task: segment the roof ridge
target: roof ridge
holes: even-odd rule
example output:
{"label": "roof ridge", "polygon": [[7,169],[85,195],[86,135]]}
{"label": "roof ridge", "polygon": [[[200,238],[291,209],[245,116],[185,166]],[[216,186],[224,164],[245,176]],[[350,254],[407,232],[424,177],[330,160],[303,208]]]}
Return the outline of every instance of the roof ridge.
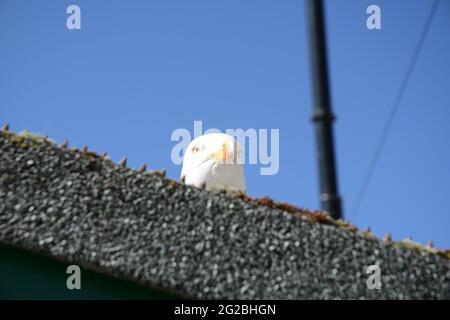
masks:
{"label": "roof ridge", "polygon": [[[294,215],[299,215],[322,224],[334,226],[346,231],[361,235],[368,239],[380,241],[402,248],[406,248],[438,255],[450,260],[450,249],[442,249],[434,248],[431,241],[426,245],[414,241],[409,237],[405,239],[396,241],[392,239],[389,233],[383,239],[379,239],[376,235],[371,232],[370,226],[360,233],[357,226],[344,219],[333,219],[327,212],[318,210],[311,210],[306,208],[302,208],[285,202],[279,202],[274,200],[267,196],[259,198],[251,197],[242,192],[231,195],[240,199],[247,203],[251,203],[256,206],[264,206],[275,209],[279,209]],[[55,141],[42,134],[34,133],[25,130],[19,133],[11,132],[8,124],[5,124],[0,130],[0,134],[8,138],[10,142],[16,144],[22,148],[28,148],[34,144],[38,145],[42,143],[51,144],[57,148],[64,151],[72,151],[78,153],[83,156],[98,158],[102,161],[107,161],[119,168],[131,170],[141,173],[157,175],[167,180],[172,184],[185,185],[181,182],[167,177],[165,170],[156,170],[146,171],[147,166],[144,163],[139,169],[127,168],[127,158],[121,159],[118,163],[114,163],[106,154],[100,155],[95,151],[89,150],[88,146],[84,146],[82,149],[76,148],[68,149],[69,144],[67,140],[63,143],[58,145]],[[197,188],[194,186],[186,186],[192,188]]]}

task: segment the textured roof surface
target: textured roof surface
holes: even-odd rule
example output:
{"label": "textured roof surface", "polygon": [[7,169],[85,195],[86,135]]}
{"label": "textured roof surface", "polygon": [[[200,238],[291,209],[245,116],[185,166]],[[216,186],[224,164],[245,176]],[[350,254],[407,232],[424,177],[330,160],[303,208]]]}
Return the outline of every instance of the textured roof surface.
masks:
{"label": "textured roof surface", "polygon": [[[391,298],[450,298],[450,260],[438,254],[368,237],[341,227],[315,221],[306,214],[292,214],[287,211],[219,193],[213,193],[179,184],[156,173],[142,173],[115,164],[88,151],[71,150],[41,139],[22,138],[10,133],[0,132],[0,242],[35,251],[111,275],[196,298],[280,299]],[[368,290],[366,266],[378,263],[381,270],[382,290]]]}

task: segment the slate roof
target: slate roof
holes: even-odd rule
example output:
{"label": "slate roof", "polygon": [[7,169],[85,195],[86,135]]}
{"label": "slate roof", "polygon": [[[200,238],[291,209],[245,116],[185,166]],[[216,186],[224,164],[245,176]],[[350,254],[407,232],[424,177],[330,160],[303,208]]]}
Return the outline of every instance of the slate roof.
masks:
{"label": "slate roof", "polygon": [[[69,149],[66,145],[59,146],[41,137],[22,137],[4,130],[0,134],[0,242],[33,251],[133,282],[194,298],[227,299],[450,299],[450,265],[449,252],[426,248],[409,241],[403,242],[382,241],[367,233],[360,233],[349,224],[332,220],[326,215],[275,203],[268,199],[256,200],[245,197],[214,193],[181,184],[166,177],[159,172],[140,172],[115,163],[88,150]],[[374,264],[380,265],[382,286],[380,290],[368,290],[366,268]]]}

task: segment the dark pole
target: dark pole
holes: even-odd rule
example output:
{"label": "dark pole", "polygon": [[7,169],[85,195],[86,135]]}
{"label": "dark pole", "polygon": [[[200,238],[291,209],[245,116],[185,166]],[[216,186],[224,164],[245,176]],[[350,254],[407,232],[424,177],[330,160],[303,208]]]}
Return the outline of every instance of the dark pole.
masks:
{"label": "dark pole", "polygon": [[314,111],[312,119],[315,125],[320,178],[320,196],[322,209],[330,213],[333,218],[342,218],[341,201],[338,193],[334,151],[332,124],[335,119],[331,111],[327,68],[326,43],[324,27],[323,8],[323,4],[322,0],[307,0],[307,8],[310,38],[310,45],[313,85],[314,107]]}

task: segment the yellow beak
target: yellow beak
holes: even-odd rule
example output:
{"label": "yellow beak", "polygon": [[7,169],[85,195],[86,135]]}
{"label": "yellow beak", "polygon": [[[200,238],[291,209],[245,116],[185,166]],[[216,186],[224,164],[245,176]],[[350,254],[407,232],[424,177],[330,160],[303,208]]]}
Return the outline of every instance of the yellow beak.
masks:
{"label": "yellow beak", "polygon": [[221,162],[224,163],[229,159],[229,150],[228,143],[226,142],[224,142],[219,150],[216,151],[211,153],[210,155],[210,159],[212,159],[219,163]]}

